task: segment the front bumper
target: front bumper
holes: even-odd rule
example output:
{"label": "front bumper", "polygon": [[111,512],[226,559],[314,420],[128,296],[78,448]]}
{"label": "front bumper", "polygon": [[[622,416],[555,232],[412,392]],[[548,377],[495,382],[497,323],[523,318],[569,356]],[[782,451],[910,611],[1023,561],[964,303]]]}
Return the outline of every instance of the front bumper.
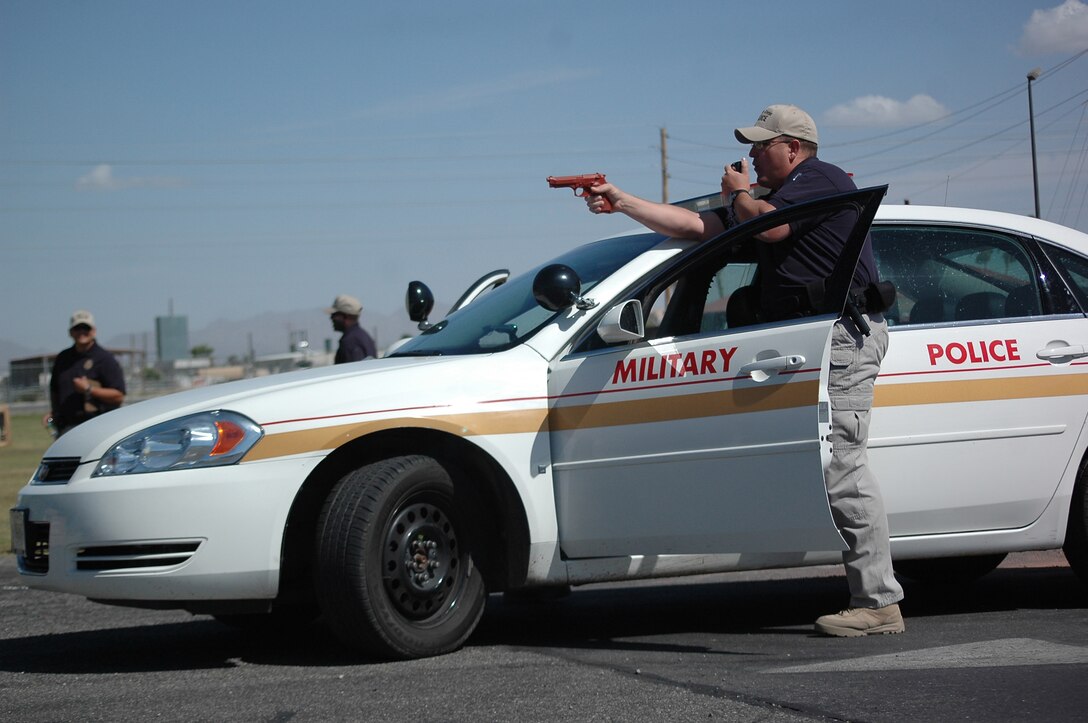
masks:
{"label": "front bumper", "polygon": [[272,599],[277,595],[283,535],[290,508],[301,485],[322,457],[312,456],[240,464],[232,466],[91,479],[94,463],[81,464],[66,484],[27,485],[20,491],[15,510],[26,510],[23,545],[16,544],[20,577],[28,587],[115,601],[174,601],[182,608],[187,601]]}

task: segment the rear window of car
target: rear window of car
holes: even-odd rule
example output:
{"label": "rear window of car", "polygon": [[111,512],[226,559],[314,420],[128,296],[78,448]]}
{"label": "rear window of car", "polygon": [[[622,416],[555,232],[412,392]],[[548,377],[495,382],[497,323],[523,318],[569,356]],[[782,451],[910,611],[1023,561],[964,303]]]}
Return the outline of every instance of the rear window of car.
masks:
{"label": "rear window of car", "polygon": [[1088,260],[1083,257],[1065,249],[1048,244],[1043,244],[1044,251],[1057,267],[1066,280],[1082,310],[1088,309]]}
{"label": "rear window of car", "polygon": [[887,314],[890,325],[917,324],[980,320],[1038,315],[1042,313],[1035,263],[1019,239],[1002,234],[971,229],[901,225],[874,226],[871,233],[880,277],[896,284],[897,300]]}

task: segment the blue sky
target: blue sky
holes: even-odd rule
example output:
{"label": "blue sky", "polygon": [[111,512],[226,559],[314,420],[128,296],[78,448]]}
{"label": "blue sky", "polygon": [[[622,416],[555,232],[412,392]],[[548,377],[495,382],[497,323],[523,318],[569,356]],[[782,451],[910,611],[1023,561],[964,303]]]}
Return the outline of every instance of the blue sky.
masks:
{"label": "blue sky", "polygon": [[171,304],[197,330],[215,321],[327,305],[336,293],[350,293],[381,314],[400,310],[407,281],[421,277],[448,303],[482,272],[501,266],[517,272],[581,243],[632,227],[624,217],[593,217],[569,191],[548,189],[545,176],[600,171],[623,189],[654,199],[661,198],[660,128],[666,128],[670,201],[716,190],[723,165],[747,153],[731,136],[770,103],[795,102],[816,117],[821,137],[820,156],[853,172],[859,185],[891,184],[888,202],[982,207],[1031,215],[1034,210],[1026,74],[1036,66],[1045,72],[1033,85],[1042,216],[1088,231],[1088,7],[1080,0],[915,0],[910,3],[643,1],[616,3],[407,2],[77,1],[0,0],[0,298],[4,311],[0,337],[35,352],[67,346],[67,316],[78,307],[94,311],[102,336],[149,331]]}

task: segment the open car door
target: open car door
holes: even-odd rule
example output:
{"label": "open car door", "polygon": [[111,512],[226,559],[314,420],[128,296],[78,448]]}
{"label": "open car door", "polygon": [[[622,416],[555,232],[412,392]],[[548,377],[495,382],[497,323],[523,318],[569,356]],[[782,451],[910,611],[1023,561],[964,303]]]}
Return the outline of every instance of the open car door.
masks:
{"label": "open car door", "polygon": [[[594,333],[582,337],[554,362],[549,380],[549,420],[560,543],[566,558],[703,553],[780,553],[845,549],[828,506],[823,476],[830,459],[830,408],[826,389],[831,330],[842,311],[862,245],[885,188],[874,188],[822,199],[760,216],[686,252],[618,298],[618,305],[637,302],[647,333],[636,341],[606,344]],[[853,231],[825,292],[825,313],[782,322],[746,326],[732,317],[729,301],[753,275],[755,234],[773,226],[844,212],[856,218]]]}

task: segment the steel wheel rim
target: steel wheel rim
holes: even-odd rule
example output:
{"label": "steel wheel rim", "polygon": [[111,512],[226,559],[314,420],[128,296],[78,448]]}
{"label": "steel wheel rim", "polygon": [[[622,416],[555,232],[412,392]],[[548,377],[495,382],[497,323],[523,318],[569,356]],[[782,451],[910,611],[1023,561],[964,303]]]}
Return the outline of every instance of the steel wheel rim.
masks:
{"label": "steel wheel rim", "polygon": [[387,596],[398,612],[410,620],[424,620],[446,609],[448,602],[453,599],[458,578],[457,573],[460,565],[458,537],[453,522],[437,505],[422,501],[415,501],[401,507],[390,521],[384,540],[382,583]]}

